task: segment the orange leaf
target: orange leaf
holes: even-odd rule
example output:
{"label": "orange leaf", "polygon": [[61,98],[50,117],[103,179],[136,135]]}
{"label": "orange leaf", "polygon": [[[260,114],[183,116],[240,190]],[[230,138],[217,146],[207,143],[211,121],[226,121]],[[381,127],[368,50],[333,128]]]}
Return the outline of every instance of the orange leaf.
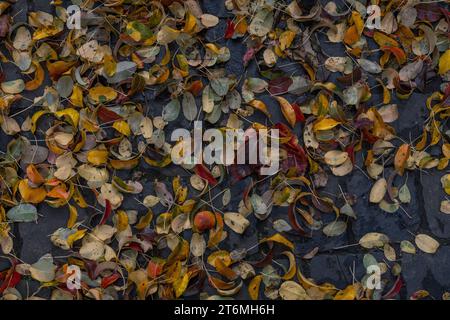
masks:
{"label": "orange leaf", "polygon": [[29,91],[32,91],[37,89],[40,87],[44,80],[45,74],[44,70],[39,62],[37,62],[33,61],[33,65],[35,66],[35,75],[34,79],[29,81],[25,83],[25,89]]}
{"label": "orange leaf", "polygon": [[27,166],[26,171],[27,172],[27,176],[33,184],[38,185],[42,184],[45,180],[34,165],[32,164],[31,164]]}
{"label": "orange leaf", "polygon": [[54,198],[61,199],[67,199],[69,198],[69,194],[66,189],[64,185],[59,185],[55,187],[48,192],[47,196]]}
{"label": "orange leaf", "polygon": [[19,182],[19,184],[18,189],[24,201],[27,202],[36,204],[42,202],[45,198],[47,194],[46,190],[42,187],[38,188],[31,188],[28,183],[28,179],[24,179]]}
{"label": "orange leaf", "polygon": [[254,99],[255,100],[251,100],[248,104],[254,108],[257,109],[262,112],[268,117],[271,117],[271,115],[268,110],[267,106],[262,101]]}
{"label": "orange leaf", "polygon": [[357,30],[356,26],[352,26],[348,28],[344,36],[344,42],[349,45],[351,45],[355,43],[359,40],[360,36],[357,31]]}
{"label": "orange leaf", "polygon": [[410,154],[410,147],[408,144],[404,144],[399,147],[395,156],[394,162],[395,168],[399,175],[403,175],[404,169],[406,165],[407,159],[409,158]]}
{"label": "orange leaf", "polygon": [[391,52],[395,57],[397,61],[400,65],[405,63],[407,58],[405,52],[400,48],[388,46],[385,46],[380,49]]}
{"label": "orange leaf", "polygon": [[290,103],[284,98],[279,96],[274,97],[278,102],[280,105],[283,115],[288,122],[291,126],[292,127],[294,127],[296,123],[296,114],[294,109]]}
{"label": "orange leaf", "polygon": [[63,61],[49,62],[48,60],[46,65],[50,75],[50,78],[54,81],[58,80],[59,77],[64,73],[70,69],[76,62],[75,61],[69,62]]}

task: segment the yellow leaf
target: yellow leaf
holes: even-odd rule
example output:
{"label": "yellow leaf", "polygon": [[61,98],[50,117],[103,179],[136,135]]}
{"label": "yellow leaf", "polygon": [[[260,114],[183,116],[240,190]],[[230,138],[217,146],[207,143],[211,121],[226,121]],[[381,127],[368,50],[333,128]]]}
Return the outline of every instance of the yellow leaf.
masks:
{"label": "yellow leaf", "polygon": [[96,103],[105,103],[113,100],[116,99],[116,98],[118,94],[117,93],[113,88],[100,85],[94,87],[89,90],[89,98],[95,102]]}
{"label": "yellow leaf", "polygon": [[115,129],[119,132],[126,136],[129,136],[131,133],[130,127],[129,127],[128,123],[122,120],[121,120],[114,122],[113,127]]}
{"label": "yellow leaf", "polygon": [[266,116],[271,117],[271,115],[268,110],[267,106],[262,101],[254,99],[255,100],[251,100],[248,104],[254,108],[259,110],[265,114]]}
{"label": "yellow leaf", "polygon": [[311,287],[317,288],[321,291],[326,292],[334,292],[338,290],[333,286],[333,285],[325,283],[321,285],[319,285],[315,283],[311,280],[302,274],[302,273],[299,267],[297,271],[297,276],[300,284],[306,289],[313,288]]}
{"label": "yellow leaf", "polygon": [[294,249],[294,244],[283,236],[281,234],[277,233],[270,237],[265,238],[260,241],[260,243],[271,242],[276,242],[282,244],[286,246],[292,250]]}
{"label": "yellow leaf", "polygon": [[121,210],[118,210],[116,213],[117,220],[116,223],[117,230],[120,232],[126,229],[129,224],[129,221],[128,216],[125,211]]}
{"label": "yellow leaf", "polygon": [[64,116],[74,127],[78,127],[79,119],[80,118],[79,115],[78,111],[72,108],[68,108],[55,112],[55,115],[59,118],[63,117]]}
{"label": "yellow leaf", "polygon": [[335,295],[334,300],[353,300],[356,298],[357,292],[357,284],[352,284],[354,285],[349,285],[343,290],[341,290]]}
{"label": "yellow leaf", "polygon": [[444,143],[442,146],[442,151],[443,155],[447,158],[450,158],[450,144],[448,143]]}
{"label": "yellow leaf", "polygon": [[384,84],[382,80],[378,78],[377,77],[377,82],[382,86],[383,90],[383,104],[389,104],[391,100],[391,96],[390,92]]}
{"label": "yellow leaf", "polygon": [[87,154],[87,160],[91,163],[98,166],[106,163],[108,159],[108,151],[106,150],[97,150],[93,149],[95,150],[90,150]]}
{"label": "yellow leaf", "polygon": [[375,42],[381,47],[387,46],[398,47],[399,45],[397,41],[386,35],[378,31],[375,31],[373,37]]}
{"label": "yellow leaf", "polygon": [[221,50],[217,47],[218,46],[212,43],[208,43],[204,45],[206,46],[205,47],[209,49],[216,54],[220,54]]}
{"label": "yellow leaf", "polygon": [[291,126],[292,127],[294,127],[296,122],[296,115],[294,110],[292,106],[286,99],[282,97],[276,96],[276,100],[277,100],[281,107],[281,110],[285,118]]}
{"label": "yellow leaf", "polygon": [[445,53],[441,55],[440,59],[439,60],[439,74],[442,75],[446,73],[450,70],[450,49],[447,49]]}
{"label": "yellow leaf", "polygon": [[293,253],[288,251],[284,251],[283,254],[287,256],[289,259],[290,265],[288,271],[281,277],[283,278],[281,279],[288,280],[292,279],[295,275],[297,270],[296,266],[296,262],[295,257]]}
{"label": "yellow leaf", "polygon": [[361,35],[363,31],[364,27],[364,22],[359,12],[353,10],[351,18],[357,29],[358,34]]}
{"label": "yellow leaf", "polygon": [[187,199],[183,204],[179,206],[181,212],[186,213],[190,212],[192,211],[194,206],[196,203],[196,201],[192,199]]}
{"label": "yellow leaf", "polygon": [[151,166],[163,168],[161,167],[165,167],[171,163],[172,161],[170,154],[168,155],[167,155],[161,160],[154,160],[149,158],[145,156],[144,157],[145,162]]}
{"label": "yellow leaf", "polygon": [[183,276],[178,278],[173,284],[174,289],[176,298],[179,298],[185,291],[188,285],[189,281],[189,274],[186,272]]}
{"label": "yellow leaf", "polygon": [[447,167],[449,162],[449,158],[441,158],[439,161],[439,163],[437,167],[438,170],[443,170]]}
{"label": "yellow leaf", "polygon": [[416,149],[416,150],[420,151],[424,149],[426,145],[427,139],[427,135],[428,137],[427,131],[424,129],[422,136],[420,140],[415,147]]}
{"label": "yellow leaf", "polygon": [[80,86],[76,85],[73,88],[73,89],[72,93],[70,97],[70,101],[74,106],[82,108],[83,106],[83,92]]}
{"label": "yellow leaf", "polygon": [[37,125],[37,122],[39,118],[43,115],[48,113],[48,111],[44,110],[40,110],[33,114],[32,118],[31,119],[31,127],[30,131],[33,133],[35,133]]}
{"label": "yellow leaf", "polygon": [[323,118],[323,119],[319,121],[314,124],[313,129],[315,131],[329,130],[340,124],[341,123],[331,118]]}
{"label": "yellow leaf", "polygon": [[69,209],[69,218],[67,224],[67,228],[72,228],[75,224],[78,216],[77,209],[73,206],[69,204],[68,203]]}
{"label": "yellow leaf", "polygon": [[434,120],[432,121],[431,138],[432,138],[430,144],[431,145],[435,145],[439,142],[441,138],[441,134],[439,129],[440,123],[439,121]]}
{"label": "yellow leaf", "polygon": [[73,198],[77,204],[80,208],[87,208],[88,204],[86,202],[84,198],[80,192],[78,188],[76,188],[74,189]]}
{"label": "yellow leaf", "polygon": [[63,31],[64,27],[64,23],[62,23],[62,21],[58,19],[58,23],[48,27],[43,28],[36,30],[33,34],[33,40],[36,41],[41,40],[45,38],[53,36],[57,34],[62,31]]}
{"label": "yellow leaf", "polygon": [[207,259],[207,262],[211,265],[215,267],[216,265],[216,259],[218,259],[222,260],[222,261],[226,267],[230,266],[232,262],[232,260],[228,251],[224,250],[217,250],[209,255]]}
{"label": "yellow leaf", "polygon": [[67,239],[67,243],[69,247],[72,247],[73,243],[78,240],[79,240],[84,237],[85,233],[86,233],[87,229],[81,229],[83,230],[78,230],[74,233],[68,236]]}
{"label": "yellow leaf", "polygon": [[160,63],[163,66],[169,63],[171,58],[171,56],[169,46],[166,45],[165,48],[165,53],[163,58]]}
{"label": "yellow leaf", "polygon": [[293,31],[289,30],[287,30],[282,33],[279,38],[280,48],[283,52],[286,48],[289,48],[295,36],[295,34]]}
{"label": "yellow leaf", "polygon": [[104,62],[103,68],[106,75],[110,77],[112,77],[116,72],[116,68],[117,64],[113,57],[110,55],[105,55],[103,62]]}
{"label": "yellow leaf", "polygon": [[260,286],[262,280],[262,276],[260,275],[256,275],[251,281],[248,286],[248,291],[249,295],[252,300],[256,300],[258,299]]}
{"label": "yellow leaf", "polygon": [[153,212],[149,209],[146,215],[140,218],[140,219],[138,223],[135,227],[139,230],[143,229],[149,225],[153,217]]}
{"label": "yellow leaf", "polygon": [[194,15],[189,12],[187,12],[185,25],[183,29],[183,31],[187,33],[190,33],[195,30],[194,29],[196,25],[196,19]]}

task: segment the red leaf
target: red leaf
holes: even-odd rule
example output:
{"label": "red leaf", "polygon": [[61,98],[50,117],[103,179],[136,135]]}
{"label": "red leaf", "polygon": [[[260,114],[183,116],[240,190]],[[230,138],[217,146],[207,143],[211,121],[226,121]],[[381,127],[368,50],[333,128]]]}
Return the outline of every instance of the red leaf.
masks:
{"label": "red leaf", "polygon": [[135,251],[140,252],[144,252],[140,244],[136,242],[132,242],[128,244],[124,247],[129,248]]}
{"label": "red leaf", "polygon": [[244,65],[247,65],[248,63],[256,54],[262,47],[262,45],[258,45],[257,47],[252,47],[248,48],[246,52],[243,57],[243,61]]}
{"label": "red leaf", "polygon": [[349,157],[353,164],[355,163],[354,150],[354,145],[349,145],[351,146],[347,146],[345,150],[348,153]]}
{"label": "red leaf", "polygon": [[120,275],[117,273],[115,273],[111,275],[104,278],[102,278],[101,285],[102,288],[106,288],[112,284],[120,278]]}
{"label": "red leaf", "polygon": [[231,39],[235,31],[235,25],[229,18],[227,21],[227,28],[225,32],[224,38],[227,39]]}
{"label": "red leaf", "polygon": [[295,174],[299,176],[301,176],[305,174],[308,164],[307,158],[305,157],[300,158],[296,153],[292,153],[288,150],[287,158],[282,161],[281,163],[281,167],[283,171],[288,171],[294,169],[295,169]]}
{"label": "red leaf", "polygon": [[99,224],[102,225],[105,223],[111,214],[112,213],[112,209],[110,201],[106,199],[105,202],[105,210],[102,218]]}
{"label": "red leaf", "polygon": [[102,106],[100,106],[97,112],[97,114],[100,120],[104,122],[113,122],[118,120],[122,120],[122,117],[117,114],[106,107]]}
{"label": "red leaf", "polygon": [[286,93],[293,82],[292,78],[288,77],[280,77],[269,81],[268,87],[268,91],[273,95],[277,95],[279,94]]}
{"label": "red leaf", "polygon": [[310,237],[309,236],[305,231],[299,224],[296,218],[295,213],[295,203],[291,203],[288,209],[288,216],[290,223],[294,230],[295,230],[301,235],[306,237]]}
{"label": "red leaf", "polygon": [[4,15],[0,16],[0,38],[7,37],[5,36],[9,33],[10,25],[9,19],[10,19],[9,15]]}
{"label": "red leaf", "polygon": [[8,273],[8,274],[5,279],[0,288],[0,294],[4,292],[7,288],[13,288],[20,282],[21,278],[21,274],[15,271],[10,272],[14,267],[9,270]]}
{"label": "red leaf", "polygon": [[396,280],[393,286],[382,298],[385,299],[391,299],[398,295],[403,285],[403,281],[400,275]]}
{"label": "red leaf", "polygon": [[269,251],[261,260],[257,261],[250,261],[249,263],[255,267],[260,268],[264,267],[272,263],[273,258],[274,254],[274,248],[273,242],[268,242],[269,250]]}
{"label": "red leaf", "polygon": [[372,38],[374,34],[375,30],[365,29],[363,33],[364,33],[364,35],[369,37]]}
{"label": "red leaf", "polygon": [[189,91],[195,96],[198,96],[203,88],[203,84],[201,80],[196,80],[192,82],[187,89]]}
{"label": "red leaf", "polygon": [[201,164],[197,164],[194,168],[194,172],[199,176],[207,181],[211,186],[215,186],[218,182],[217,181],[212,175],[208,168]]}
{"label": "red leaf", "polygon": [[296,117],[296,122],[303,122],[305,121],[305,117],[297,103],[294,103],[290,105],[293,107]]}
{"label": "red leaf", "polygon": [[274,129],[278,129],[279,130],[279,134],[280,138],[291,137],[292,135],[292,133],[288,126],[282,123],[278,123],[274,125]]}
{"label": "red leaf", "polygon": [[161,275],[163,268],[165,264],[163,260],[156,258],[157,259],[154,258],[150,260],[147,267],[147,271],[148,275],[152,278],[155,278]]}
{"label": "red leaf", "polygon": [[379,138],[371,134],[367,128],[362,128],[362,132],[363,140],[366,141],[371,144],[374,144]]}

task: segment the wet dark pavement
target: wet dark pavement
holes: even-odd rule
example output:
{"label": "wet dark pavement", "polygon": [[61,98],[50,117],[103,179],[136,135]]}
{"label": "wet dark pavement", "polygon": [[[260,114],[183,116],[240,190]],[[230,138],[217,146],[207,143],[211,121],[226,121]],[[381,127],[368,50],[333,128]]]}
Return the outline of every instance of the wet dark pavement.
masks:
{"label": "wet dark pavement", "polygon": [[[406,181],[413,197],[411,203],[403,206],[411,218],[401,210],[391,214],[384,212],[376,205],[368,204],[368,194],[373,182],[357,168],[351,174],[340,178],[329,175],[328,184],[322,191],[331,197],[339,197],[341,187],[344,192],[356,195],[357,199],[354,209],[358,219],[349,219],[349,228],[342,236],[329,238],[320,231],[314,231],[311,239],[290,235],[290,239],[295,242],[295,253],[300,257],[319,246],[319,253],[310,260],[297,259],[298,264],[303,273],[318,283],[329,282],[342,289],[355,278],[360,280],[365,272],[362,262],[363,255],[369,251],[354,244],[367,232],[380,232],[389,236],[397,254],[398,262],[401,266],[405,285],[400,294],[400,298],[407,298],[419,289],[428,290],[433,297],[440,298],[445,291],[450,291],[450,216],[439,212],[440,202],[446,197],[439,180],[444,173],[434,170],[408,172],[404,177],[396,177],[396,186]],[[43,254],[50,253],[55,257],[68,255],[66,251],[56,248],[50,241],[50,234],[67,223],[68,213],[66,208],[52,208],[46,205],[38,205],[40,216],[37,224],[29,223],[15,223],[13,228],[15,253],[25,263],[35,263]],[[399,119],[393,123],[398,135],[407,141],[416,139],[421,133],[422,123],[428,116],[425,101],[428,95],[438,88],[439,83],[432,83],[424,94],[415,92],[408,100],[398,100],[394,94],[392,103],[396,103],[400,114]],[[269,219],[261,222],[250,216],[251,225],[242,237],[230,231],[224,249],[230,250],[244,247],[251,248],[262,238],[272,233],[272,222],[279,218],[287,219],[287,207],[275,207]],[[246,68],[241,61],[247,47],[239,40],[221,40],[217,43],[229,46],[232,57],[226,65],[227,71],[238,76],[258,76],[256,63],[252,60]],[[152,182],[156,179],[168,182],[179,173],[187,183],[189,176],[186,171],[169,168],[155,170],[144,164],[135,170],[143,171],[144,192],[135,197],[140,200],[152,192]],[[429,234],[440,242],[441,246],[433,256],[417,250],[415,255],[403,253],[399,250],[399,242],[406,239],[414,243],[414,235],[420,233]],[[211,41],[222,38],[226,25],[226,18],[231,16],[220,1],[206,1],[200,1],[205,13],[211,13],[221,18],[220,24],[206,32],[206,40]],[[13,7],[14,22],[26,21],[26,12],[40,10],[54,13],[46,1],[33,1],[19,0]],[[242,181],[231,187],[232,201],[223,211],[236,211],[247,181]],[[344,45],[326,43],[324,34],[320,34],[322,49],[329,55],[344,55]],[[283,120],[276,102],[267,94],[258,97],[267,104],[275,122]],[[160,114],[161,108],[167,101],[153,98],[150,91],[146,97],[151,114]],[[121,208],[138,210],[140,215],[147,210],[131,197],[127,197]],[[36,282],[24,279],[18,288],[25,296],[36,289]],[[8,80],[20,77],[19,71],[11,64],[1,64]],[[0,131],[1,150],[5,151],[7,143],[11,138]],[[29,105],[28,101],[23,100],[14,104],[12,113]],[[95,211],[79,211],[80,219],[90,219]],[[187,126],[188,122],[181,117],[178,122],[170,124],[174,128]],[[380,262],[384,258],[382,250],[369,250]],[[34,108],[16,117],[21,120],[38,109]],[[0,257],[0,271],[7,267],[7,260]],[[30,99],[43,93],[43,85],[36,93],[26,96]],[[247,292],[243,289],[235,298],[247,298]],[[289,73],[296,71],[295,66],[288,66],[285,71]],[[333,221],[334,216],[324,217],[324,223]],[[357,164],[362,169],[363,162],[359,153]],[[131,176],[134,172],[120,172],[118,175]],[[49,292],[44,288],[39,295],[45,296]],[[376,95],[381,95],[381,90],[373,89]],[[252,119],[264,122],[264,118],[256,117]],[[297,126],[296,132],[301,133],[301,126]],[[393,262],[383,261],[392,267]],[[394,279],[390,279],[388,287],[392,284]],[[213,295],[215,290],[207,290]]]}

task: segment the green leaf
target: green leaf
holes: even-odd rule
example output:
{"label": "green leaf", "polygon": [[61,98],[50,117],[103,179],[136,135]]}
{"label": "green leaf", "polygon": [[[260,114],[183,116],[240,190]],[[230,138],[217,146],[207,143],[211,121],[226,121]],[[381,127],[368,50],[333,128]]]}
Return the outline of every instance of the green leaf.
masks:
{"label": "green leaf", "polygon": [[399,198],[402,203],[410,203],[411,199],[411,195],[409,189],[405,183],[400,189],[399,192]]}
{"label": "green leaf", "polygon": [[230,79],[223,77],[224,78],[211,79],[210,85],[217,95],[221,96],[221,97],[225,96],[228,92],[230,87]]}
{"label": "green leaf", "polygon": [[30,204],[20,204],[12,208],[7,212],[7,216],[11,221],[16,222],[31,222],[36,221],[38,216],[36,207]]}
{"label": "green leaf", "polygon": [[342,234],[346,231],[347,225],[344,221],[335,221],[333,222],[332,222],[323,228],[323,233],[328,236],[331,237],[338,236]]}
{"label": "green leaf", "polygon": [[375,257],[371,254],[365,254],[363,258],[363,264],[366,269],[373,265],[378,265],[378,263]]}
{"label": "green leaf", "polygon": [[179,101],[176,99],[172,99],[168,104],[164,106],[162,113],[163,120],[169,122],[169,121],[173,121],[177,119],[181,108]]}
{"label": "green leaf", "polygon": [[357,218],[355,213],[351,206],[347,203],[340,208],[340,213],[356,219]]}
{"label": "green leaf", "polygon": [[198,111],[195,100],[194,96],[189,92],[185,92],[183,96],[182,103],[182,107],[183,113],[186,119],[190,121],[193,121],[197,116]]}
{"label": "green leaf", "polygon": [[42,282],[49,282],[54,280],[55,276],[56,265],[54,265],[53,260],[53,256],[52,258],[51,254],[47,254],[43,256],[37,261],[37,262],[31,265],[30,269],[31,277],[36,280]]}

